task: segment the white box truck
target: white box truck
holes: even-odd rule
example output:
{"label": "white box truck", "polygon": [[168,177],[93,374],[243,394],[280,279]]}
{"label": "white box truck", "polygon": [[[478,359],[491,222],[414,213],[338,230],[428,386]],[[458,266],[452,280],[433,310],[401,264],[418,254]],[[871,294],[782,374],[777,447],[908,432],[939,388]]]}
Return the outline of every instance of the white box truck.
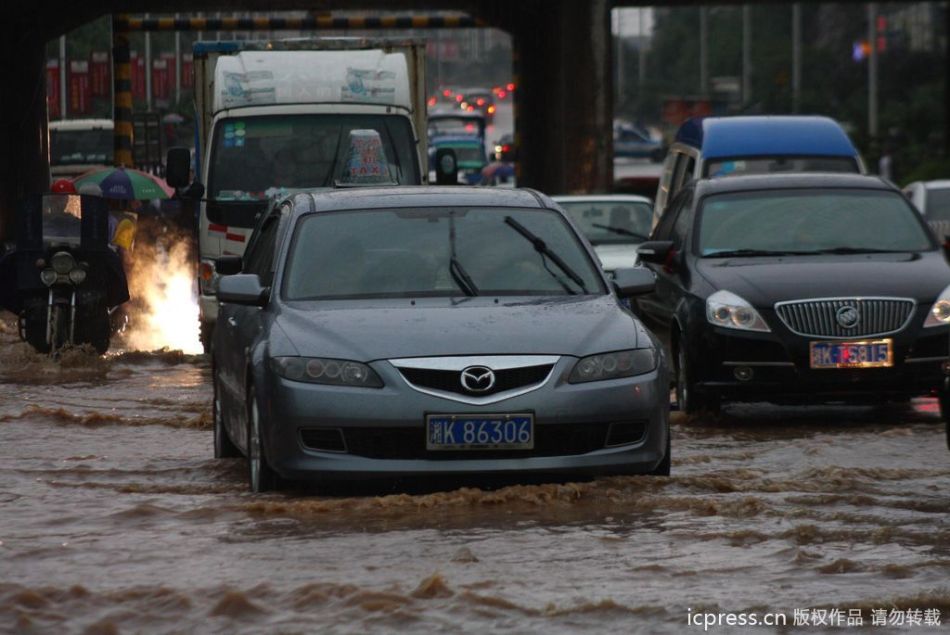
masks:
{"label": "white box truck", "polygon": [[[199,42],[194,45],[194,75],[197,135],[194,162],[195,175],[204,188],[198,221],[200,312],[202,341],[207,349],[217,313],[215,259],[223,255],[242,255],[257,215],[273,197],[285,190],[378,182],[422,185],[427,179],[425,71],[425,46],[422,41],[350,38],[323,38],[265,41]],[[360,178],[353,160],[369,135],[374,138],[373,148],[381,148],[385,174],[380,175],[377,161],[375,179]]]}

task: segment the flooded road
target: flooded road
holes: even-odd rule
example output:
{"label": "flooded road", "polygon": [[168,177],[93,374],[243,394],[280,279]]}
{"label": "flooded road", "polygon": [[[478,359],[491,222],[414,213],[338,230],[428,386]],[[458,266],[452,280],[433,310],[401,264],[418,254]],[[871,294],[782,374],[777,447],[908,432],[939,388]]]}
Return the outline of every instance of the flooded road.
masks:
{"label": "flooded road", "polygon": [[[703,627],[687,625],[687,616],[700,612],[780,612],[791,629],[795,609],[860,609],[869,630],[872,609],[940,610],[944,632],[950,619],[950,460],[934,400],[918,400],[905,407],[778,408],[762,405],[731,408],[716,423],[673,416],[673,477],[606,478],[584,483],[508,486],[486,491],[470,487],[430,493],[327,496],[316,491],[257,496],[246,493],[244,461],[212,459],[209,368],[205,358],[175,354],[126,353],[102,358],[72,352],[55,364],[17,342],[10,319],[0,324],[0,632],[29,633],[333,632],[338,633],[443,632],[464,633],[701,632]],[[873,632],[929,632],[924,625],[874,628]]]}

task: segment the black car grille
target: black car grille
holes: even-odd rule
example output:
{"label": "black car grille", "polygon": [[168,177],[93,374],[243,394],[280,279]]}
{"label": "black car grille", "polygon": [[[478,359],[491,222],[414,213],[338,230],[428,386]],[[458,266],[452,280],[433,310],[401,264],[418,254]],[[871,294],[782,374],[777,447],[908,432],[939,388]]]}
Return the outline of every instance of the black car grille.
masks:
{"label": "black car grille", "polygon": [[[358,456],[377,459],[491,459],[581,455],[608,446],[608,433],[611,423],[588,423],[583,424],[558,424],[536,425],[535,430],[535,448],[530,450],[426,450],[425,427],[367,428],[343,428],[348,453]],[[623,442],[629,442],[630,430],[623,430]],[[645,431],[646,422],[639,424]],[[612,434],[618,436],[619,429]],[[612,445],[619,439],[614,438]]]}
{"label": "black car grille", "polygon": [[553,364],[539,365],[508,369],[494,370],[495,380],[494,386],[490,390],[479,392],[473,392],[464,388],[461,382],[461,371],[411,368],[398,368],[400,372],[407,381],[417,387],[470,396],[487,396],[533,385],[542,383],[550,373]]}
{"label": "black car grille", "polygon": [[[914,301],[899,299],[877,299],[843,298],[841,299],[817,300],[783,303],[776,305],[776,313],[787,328],[801,335],[819,337],[850,338],[883,335],[898,331],[905,327],[914,310]],[[838,311],[845,307],[854,307],[861,317],[855,327],[847,328],[841,325],[837,318]]]}

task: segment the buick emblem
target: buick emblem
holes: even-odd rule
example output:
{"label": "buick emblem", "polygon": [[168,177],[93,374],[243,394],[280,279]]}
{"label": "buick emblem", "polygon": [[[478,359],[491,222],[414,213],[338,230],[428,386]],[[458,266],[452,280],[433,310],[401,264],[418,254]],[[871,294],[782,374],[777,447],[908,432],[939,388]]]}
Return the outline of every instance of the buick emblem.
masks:
{"label": "buick emblem", "polygon": [[467,391],[475,393],[486,392],[495,386],[496,379],[495,374],[490,368],[483,366],[470,366],[461,371],[461,384]]}
{"label": "buick emblem", "polygon": [[855,306],[845,306],[840,308],[836,312],[836,319],[839,325],[845,328],[853,328],[858,325],[860,318],[860,314]]}

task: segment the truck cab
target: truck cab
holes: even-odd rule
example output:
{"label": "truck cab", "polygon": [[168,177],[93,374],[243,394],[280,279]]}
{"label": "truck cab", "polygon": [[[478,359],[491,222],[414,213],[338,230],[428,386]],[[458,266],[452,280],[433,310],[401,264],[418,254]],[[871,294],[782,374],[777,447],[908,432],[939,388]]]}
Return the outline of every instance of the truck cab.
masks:
{"label": "truck cab", "polygon": [[198,42],[194,48],[198,138],[194,169],[205,189],[198,217],[200,316],[202,341],[207,347],[217,315],[215,259],[224,255],[242,256],[258,215],[265,209],[269,199],[294,190],[372,184],[422,184],[428,179],[426,169],[424,46],[416,41],[348,38],[325,38],[258,42]]}

